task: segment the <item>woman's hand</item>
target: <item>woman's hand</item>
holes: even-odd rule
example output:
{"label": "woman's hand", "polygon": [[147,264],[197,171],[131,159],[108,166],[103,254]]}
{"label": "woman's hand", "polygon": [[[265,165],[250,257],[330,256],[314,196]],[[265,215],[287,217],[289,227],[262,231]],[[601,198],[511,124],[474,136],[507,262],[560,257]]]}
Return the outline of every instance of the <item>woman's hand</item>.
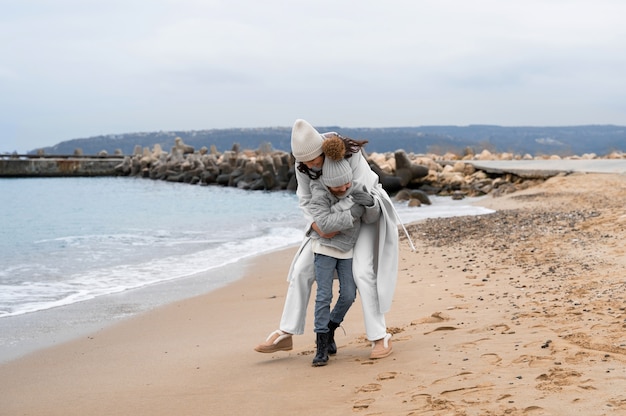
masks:
{"label": "woman's hand", "polygon": [[362,190],[354,189],[351,195],[353,201],[357,204],[362,205],[366,207],[370,207],[374,205],[374,199],[372,195],[368,192],[366,187],[363,186]]}
{"label": "woman's hand", "polygon": [[321,231],[315,222],[313,224],[312,222],[311,228],[315,231],[323,238],[332,238],[339,233],[338,232],[338,231],[331,232],[326,234]]}

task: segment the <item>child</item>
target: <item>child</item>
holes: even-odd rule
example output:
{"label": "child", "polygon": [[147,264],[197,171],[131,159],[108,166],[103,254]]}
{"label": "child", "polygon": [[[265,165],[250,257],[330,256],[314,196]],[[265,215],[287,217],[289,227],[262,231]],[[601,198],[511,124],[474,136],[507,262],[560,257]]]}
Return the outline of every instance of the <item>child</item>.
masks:
{"label": "child", "polygon": [[[380,215],[380,207],[377,201],[369,194],[364,186],[353,183],[351,166],[344,158],[344,152],[326,153],[320,180],[311,182],[311,193],[310,212],[323,235],[336,232],[332,238],[324,238],[311,229],[310,233],[314,255],[315,278],[317,285],[314,326],[317,350],[312,362],[312,366],[325,366],[329,360],[328,354],[336,354],[336,345],[334,341],[334,332],[340,325],[356,297],[356,286],[352,273],[352,262],[353,248],[358,236],[361,222],[374,223]],[[336,269],[339,281],[339,297],[331,313],[333,276]],[[329,147],[332,142],[327,140]]]}

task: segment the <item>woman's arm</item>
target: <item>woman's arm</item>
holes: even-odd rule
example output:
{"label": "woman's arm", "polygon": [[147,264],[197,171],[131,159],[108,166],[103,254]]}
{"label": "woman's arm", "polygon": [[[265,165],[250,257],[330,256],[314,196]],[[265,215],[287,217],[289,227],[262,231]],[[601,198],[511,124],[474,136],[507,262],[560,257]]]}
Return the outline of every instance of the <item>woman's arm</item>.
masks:
{"label": "woman's arm", "polygon": [[354,154],[349,158],[347,160],[351,166],[353,174],[353,181],[358,182],[366,186],[368,190],[370,190],[378,185],[379,181],[378,175],[372,170],[364,155],[363,151]]}
{"label": "woman's arm", "polygon": [[309,210],[309,205],[311,198],[311,184],[312,180],[305,174],[296,169],[295,174],[296,174],[297,186],[296,194],[298,198],[299,202],[299,206],[301,210],[302,210],[306,220],[310,223],[315,222]]}

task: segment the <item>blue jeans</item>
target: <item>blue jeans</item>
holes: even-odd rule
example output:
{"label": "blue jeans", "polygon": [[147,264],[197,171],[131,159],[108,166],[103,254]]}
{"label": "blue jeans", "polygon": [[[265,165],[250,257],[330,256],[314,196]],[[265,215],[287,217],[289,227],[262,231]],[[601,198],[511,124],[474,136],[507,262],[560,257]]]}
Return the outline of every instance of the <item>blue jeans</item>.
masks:
{"label": "blue jeans", "polygon": [[[352,259],[339,259],[316,253],[314,259],[315,275],[315,279],[317,283],[317,291],[315,303],[314,332],[319,333],[325,333],[329,332],[328,324],[331,320],[336,323],[341,323],[349,309],[356,299],[356,286],[352,272]],[[330,308],[333,292],[333,278],[336,269],[339,280],[339,297],[331,313]]]}

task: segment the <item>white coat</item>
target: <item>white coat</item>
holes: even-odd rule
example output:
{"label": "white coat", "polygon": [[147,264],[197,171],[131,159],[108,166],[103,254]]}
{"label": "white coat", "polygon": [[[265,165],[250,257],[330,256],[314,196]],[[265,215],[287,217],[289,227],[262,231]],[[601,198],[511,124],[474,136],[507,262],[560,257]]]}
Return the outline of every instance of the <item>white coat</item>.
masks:
{"label": "white coat", "polygon": [[[390,309],[397,281],[398,261],[398,223],[392,201],[379,183],[378,176],[371,169],[367,161],[362,153],[355,153],[348,160],[352,169],[354,181],[365,185],[378,201],[381,208],[381,217],[376,223],[362,227],[355,249],[353,260],[354,276],[362,302],[367,338],[372,341],[383,338],[386,333],[384,314]],[[310,237],[305,237],[291,264],[287,279],[290,283],[281,320],[280,329],[293,334],[300,334],[304,332],[305,315],[314,276],[310,244]],[[314,220],[308,210],[308,204],[311,198],[310,179],[307,175],[296,170],[298,184],[297,193],[301,208],[307,220],[307,231]]]}

